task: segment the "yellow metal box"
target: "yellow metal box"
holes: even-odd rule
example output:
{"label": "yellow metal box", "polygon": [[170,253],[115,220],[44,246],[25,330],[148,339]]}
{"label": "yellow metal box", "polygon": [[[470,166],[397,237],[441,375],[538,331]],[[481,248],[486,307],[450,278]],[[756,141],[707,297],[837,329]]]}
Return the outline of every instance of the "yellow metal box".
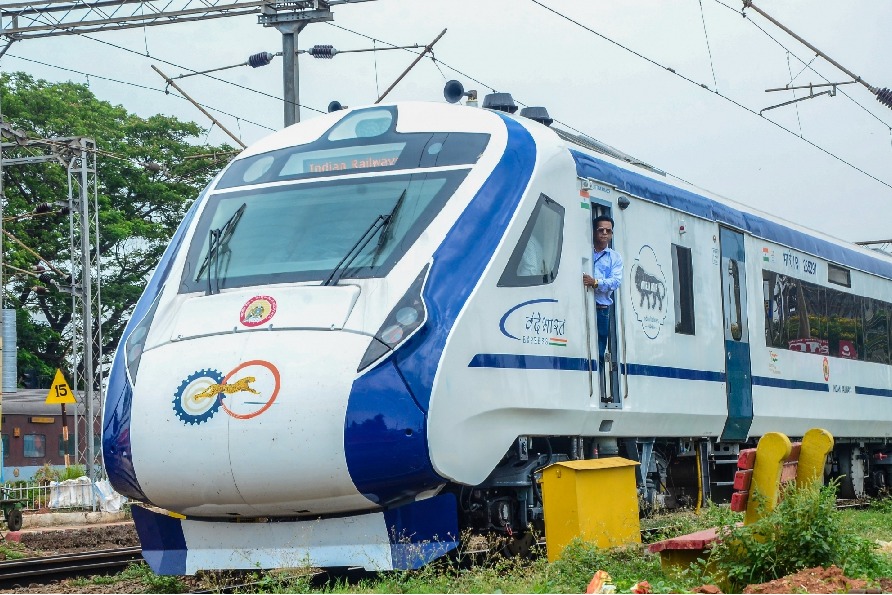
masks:
{"label": "yellow metal box", "polygon": [[576,537],[595,543],[600,547],[606,548],[641,542],[639,511],[635,473],[637,462],[617,457],[597,459],[568,461],[553,464],[543,469],[541,480],[548,561],[555,561],[567,545]]}

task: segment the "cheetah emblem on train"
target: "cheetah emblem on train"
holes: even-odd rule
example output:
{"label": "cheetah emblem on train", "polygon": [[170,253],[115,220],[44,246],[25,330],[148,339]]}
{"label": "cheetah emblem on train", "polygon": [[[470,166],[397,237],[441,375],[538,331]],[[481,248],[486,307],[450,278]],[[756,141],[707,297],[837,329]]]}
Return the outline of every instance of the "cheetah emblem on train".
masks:
{"label": "cheetah emblem on train", "polygon": [[638,255],[630,269],[630,279],[632,287],[629,293],[632,309],[646,336],[651,339],[656,339],[660,332],[668,312],[666,305],[667,289],[667,279],[652,247],[644,244],[639,251]]}

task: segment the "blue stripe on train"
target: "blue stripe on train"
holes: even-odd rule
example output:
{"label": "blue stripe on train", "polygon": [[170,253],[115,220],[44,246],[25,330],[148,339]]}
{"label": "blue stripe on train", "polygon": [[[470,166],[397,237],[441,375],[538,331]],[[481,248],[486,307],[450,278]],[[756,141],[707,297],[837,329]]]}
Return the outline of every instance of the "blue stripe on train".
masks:
{"label": "blue stripe on train", "polygon": [[855,386],[855,393],[860,394],[873,396],[892,397],[892,390]]}
{"label": "blue stripe on train", "polygon": [[589,360],[585,358],[577,358],[533,355],[505,354],[476,354],[467,367],[474,368],[530,369],[552,370],[588,371],[590,366],[592,371],[598,371],[598,360]]}
{"label": "blue stripe on train", "polygon": [[433,469],[428,452],[426,418],[432,387],[445,345],[457,318],[503,237],[531,178],[536,158],[535,141],[522,125],[505,115],[492,112],[503,120],[508,133],[507,146],[498,164],[452,227],[435,253],[423,294],[427,308],[428,319],[418,332],[382,363],[355,380],[348,401],[344,430],[345,457],[351,478],[358,490],[371,501],[383,506],[401,502],[415,494],[435,487],[444,481]]}
{"label": "blue stripe on train", "polygon": [[752,381],[754,386],[764,386],[769,387],[802,390],[808,390],[820,392],[828,392],[830,387],[825,383],[813,382],[769,377],[753,376]]}
{"label": "blue stripe on train", "polygon": [[794,229],[751,213],[744,212],[706,197],[619,167],[575,150],[570,151],[576,162],[578,176],[596,179],[610,184],[631,195],[715,222],[726,224],[738,229],[747,231],[760,238],[774,242],[841,264],[892,279],[892,264],[886,259],[877,258]]}

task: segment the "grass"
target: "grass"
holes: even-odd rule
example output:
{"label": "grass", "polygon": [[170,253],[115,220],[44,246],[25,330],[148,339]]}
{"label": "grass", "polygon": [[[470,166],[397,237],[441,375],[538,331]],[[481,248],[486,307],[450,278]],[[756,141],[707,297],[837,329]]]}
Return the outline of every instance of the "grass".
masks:
{"label": "grass", "polygon": [[[634,584],[646,579],[654,592],[690,592],[700,585],[725,581],[737,591],[750,582],[763,582],[806,567],[835,564],[843,568],[848,577],[874,579],[892,577],[892,556],[877,552],[874,540],[892,541],[892,499],[878,501],[865,510],[835,510],[835,485],[822,489],[791,490],[775,511],[761,522],[741,529],[730,529],[725,544],[714,549],[711,557],[678,574],[666,575],[661,568],[659,556],[648,553],[642,544],[606,550],[580,540],[571,543],[556,562],[548,563],[544,550],[534,548],[529,556],[507,557],[492,554],[472,565],[463,554],[434,562],[418,570],[383,572],[358,582],[337,582],[318,589],[313,587],[309,568],[253,573],[242,581],[256,581],[250,591],[258,593],[583,593],[596,570],[609,572],[617,593],[628,593]],[[649,541],[653,541],[714,526],[732,527],[741,517],[724,506],[707,506],[698,514],[686,511],[641,519]],[[189,591],[189,587],[178,577],[158,577],[144,564],[137,564],[116,577],[125,581],[140,581],[146,592],[169,593]],[[230,575],[208,572],[203,587],[215,590],[233,582]],[[497,544],[491,544],[490,551],[498,550]]]}

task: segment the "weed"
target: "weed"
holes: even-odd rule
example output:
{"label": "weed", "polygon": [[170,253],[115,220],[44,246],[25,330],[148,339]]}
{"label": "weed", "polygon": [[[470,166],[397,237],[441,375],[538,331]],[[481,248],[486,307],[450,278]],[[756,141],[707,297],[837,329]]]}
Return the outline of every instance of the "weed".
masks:
{"label": "weed", "polygon": [[24,548],[19,543],[11,541],[3,541],[0,545],[0,559],[5,559],[10,560],[23,558],[30,555],[21,550]]}
{"label": "weed", "polygon": [[59,469],[57,472],[58,481],[63,481],[80,478],[86,475],[85,467],[82,465],[71,465],[71,466]]}
{"label": "weed", "polygon": [[736,527],[725,523],[722,539],[711,551],[707,564],[735,590],[741,590],[746,584],[766,582],[806,568],[835,564],[844,570],[848,576],[859,577],[881,573],[889,563],[877,556],[874,545],[844,528],[841,516],[835,508],[837,483],[826,486],[791,487],[784,491],[783,498],[775,510],[750,525]]}
{"label": "weed", "polygon": [[136,580],[146,586],[146,592],[151,593],[183,593],[189,590],[180,578],[175,576],[163,576],[155,574],[145,562],[130,564],[124,571],[110,578],[116,578],[119,580]]}

